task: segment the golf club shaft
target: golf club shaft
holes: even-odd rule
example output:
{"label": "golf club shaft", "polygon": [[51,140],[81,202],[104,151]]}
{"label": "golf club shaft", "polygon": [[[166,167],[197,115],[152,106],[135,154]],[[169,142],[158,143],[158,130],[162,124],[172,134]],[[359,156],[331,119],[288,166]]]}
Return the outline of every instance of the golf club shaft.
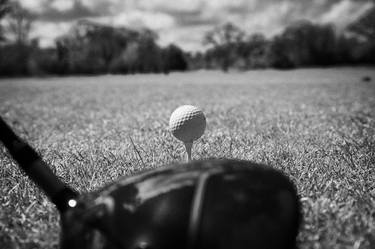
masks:
{"label": "golf club shaft", "polygon": [[17,136],[0,116],[0,140],[8,150],[10,154],[13,158],[23,170],[46,194],[62,213],[68,208],[68,200],[76,198],[78,194],[59,179],[52,171],[33,148]]}

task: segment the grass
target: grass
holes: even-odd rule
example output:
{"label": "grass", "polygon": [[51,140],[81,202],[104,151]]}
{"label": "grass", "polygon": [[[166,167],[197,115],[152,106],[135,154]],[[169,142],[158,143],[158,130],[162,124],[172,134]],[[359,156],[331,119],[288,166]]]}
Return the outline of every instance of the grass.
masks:
{"label": "grass", "polygon": [[[186,74],[83,77],[16,79],[0,80],[0,114],[14,127],[18,134],[36,148],[57,174],[75,188],[82,192],[93,190],[124,175],[131,175],[141,170],[183,160],[183,146],[170,135],[167,129],[169,115],[180,104],[192,104],[202,107],[207,117],[208,125],[205,135],[194,145],[193,158],[223,157],[245,159],[270,164],[286,173],[295,182],[302,202],[304,220],[299,237],[299,248],[375,248],[375,70],[362,68],[319,69],[311,69],[281,72],[269,70],[242,73],[198,72]],[[2,248],[58,248],[59,217],[56,210],[48,200],[10,160],[4,149],[0,147],[0,244]],[[363,76],[370,76],[373,81],[362,81]]]}

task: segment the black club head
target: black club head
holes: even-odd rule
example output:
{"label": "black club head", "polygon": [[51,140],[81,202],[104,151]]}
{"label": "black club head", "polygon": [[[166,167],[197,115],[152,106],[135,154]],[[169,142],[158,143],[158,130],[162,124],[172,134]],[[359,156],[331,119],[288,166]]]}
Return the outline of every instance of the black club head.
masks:
{"label": "black club head", "polygon": [[300,220],[300,207],[295,187],[288,178],[278,171],[270,167],[246,161],[232,160],[207,160],[196,161],[186,164],[164,167],[131,177],[123,178],[105,187],[99,191],[82,196],[78,202],[77,208],[70,210],[63,215],[63,248],[94,248],[115,248],[151,248],[155,249],[182,248],[190,249],[211,248],[294,248]]}

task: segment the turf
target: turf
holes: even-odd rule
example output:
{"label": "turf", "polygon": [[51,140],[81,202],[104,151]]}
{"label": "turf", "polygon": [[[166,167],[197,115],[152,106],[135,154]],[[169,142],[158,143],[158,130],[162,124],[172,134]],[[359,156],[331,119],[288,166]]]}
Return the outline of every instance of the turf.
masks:
{"label": "turf", "polygon": [[[186,74],[115,76],[18,79],[4,79],[0,81],[0,113],[9,124],[40,153],[58,175],[75,188],[82,192],[93,190],[121,176],[134,174],[141,170],[183,160],[183,146],[170,135],[167,128],[169,116],[174,109],[183,104],[192,104],[202,107],[207,117],[208,126],[205,134],[194,146],[193,157],[197,159],[216,157],[237,158],[266,163],[284,171],[296,184],[303,207],[304,220],[298,240],[300,248],[375,248],[375,70],[371,68],[339,68],[335,69],[310,69],[291,71],[271,71],[233,72],[226,74],[219,72],[195,72]],[[1,146],[0,153],[0,248],[58,248],[59,218],[56,209],[16,166]],[[369,76],[372,80],[364,81],[363,76]]]}

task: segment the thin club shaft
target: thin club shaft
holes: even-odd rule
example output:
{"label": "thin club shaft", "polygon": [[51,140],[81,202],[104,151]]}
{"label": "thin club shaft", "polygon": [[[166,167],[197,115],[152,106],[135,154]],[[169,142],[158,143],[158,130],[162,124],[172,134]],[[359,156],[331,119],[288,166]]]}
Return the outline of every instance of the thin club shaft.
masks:
{"label": "thin club shaft", "polygon": [[74,190],[70,188],[56,176],[48,166],[41,158],[35,150],[29,145],[19,138],[5,122],[0,116],[0,140],[8,150],[10,154],[13,158],[28,176],[40,187],[57,207],[62,212],[69,208],[68,201],[77,197],[78,195]]}

